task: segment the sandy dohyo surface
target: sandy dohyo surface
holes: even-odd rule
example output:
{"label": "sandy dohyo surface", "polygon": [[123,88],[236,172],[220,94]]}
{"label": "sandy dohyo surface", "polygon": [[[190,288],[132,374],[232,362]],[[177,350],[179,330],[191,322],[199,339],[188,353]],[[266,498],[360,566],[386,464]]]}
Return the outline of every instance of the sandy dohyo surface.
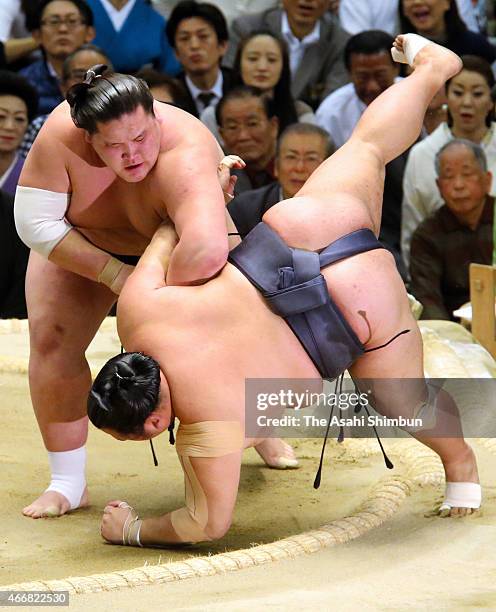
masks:
{"label": "sandy dohyo surface", "polygon": [[[341,445],[332,440],[328,445],[321,489],[315,492],[312,485],[322,440],[295,440],[301,469],[283,472],[267,469],[253,450],[245,452],[239,495],[233,525],[227,536],[218,542],[173,550],[125,548],[103,544],[99,534],[99,520],[106,501],[123,497],[144,515],[160,514],[183,504],[183,482],[176,456],[165,435],[155,444],[160,466],[154,468],[148,443],[120,443],[92,428],[88,446],[88,477],[91,507],[54,520],[30,520],[19,513],[46,485],[47,460],[32,412],[24,367],[27,351],[25,329],[0,333],[0,387],[3,408],[2,435],[0,444],[2,519],[0,542],[0,585],[117,571],[244,548],[304,532],[355,513],[373,484],[390,475],[372,444],[367,443],[368,454],[352,440]],[[167,609],[214,610],[282,609],[363,610],[495,610],[496,568],[494,549],[496,530],[496,455],[485,444],[475,443],[484,489],[484,509],[469,519],[452,520],[426,516],[442,497],[442,485],[415,486],[392,519],[353,541],[309,555],[223,575],[105,593],[72,595],[71,609],[124,610]],[[119,348],[111,324],[91,349],[91,361],[96,367]],[[411,446],[410,441],[386,440],[395,461],[394,474],[406,474],[411,467],[403,461],[401,445]],[[16,364],[10,373],[5,363]]]}

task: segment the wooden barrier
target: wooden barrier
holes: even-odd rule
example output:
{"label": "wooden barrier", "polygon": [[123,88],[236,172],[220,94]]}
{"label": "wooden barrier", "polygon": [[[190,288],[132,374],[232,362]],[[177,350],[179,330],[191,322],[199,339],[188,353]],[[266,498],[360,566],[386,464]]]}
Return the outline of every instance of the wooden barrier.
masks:
{"label": "wooden barrier", "polygon": [[495,305],[495,292],[496,268],[492,266],[477,264],[470,264],[470,291],[472,310],[472,333],[479,343],[487,349],[494,358],[496,358],[496,328]]}

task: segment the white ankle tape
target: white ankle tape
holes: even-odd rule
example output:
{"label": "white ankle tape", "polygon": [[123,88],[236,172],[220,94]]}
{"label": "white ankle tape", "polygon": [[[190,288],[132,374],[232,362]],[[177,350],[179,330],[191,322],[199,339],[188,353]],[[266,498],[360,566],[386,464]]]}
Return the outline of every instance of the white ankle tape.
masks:
{"label": "white ankle tape", "polygon": [[48,452],[51,471],[51,481],[46,491],[55,491],[61,493],[69,501],[71,509],[79,507],[86,484],[85,478],[86,456],[86,452],[85,445],[75,450],[60,452]]}
{"label": "white ankle tape", "polygon": [[478,509],[481,505],[482,499],[481,484],[470,482],[447,482],[446,485],[445,498],[440,510],[446,509],[450,509],[454,507]]}
{"label": "white ankle tape", "polygon": [[416,34],[411,33],[403,35],[404,44],[403,42],[404,51],[400,52],[394,46],[391,50],[393,60],[397,62],[412,65],[415,57],[422,48],[431,42],[425,38]]}

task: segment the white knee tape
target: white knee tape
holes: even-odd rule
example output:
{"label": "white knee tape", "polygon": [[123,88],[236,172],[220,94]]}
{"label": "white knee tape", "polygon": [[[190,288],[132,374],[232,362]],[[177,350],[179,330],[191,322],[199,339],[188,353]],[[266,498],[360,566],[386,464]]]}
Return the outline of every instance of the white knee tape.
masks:
{"label": "white knee tape", "polygon": [[75,450],[59,452],[48,452],[51,471],[51,481],[46,491],[55,491],[61,493],[69,501],[71,509],[79,507],[86,484],[85,476],[86,458],[86,452],[85,445]]}
{"label": "white knee tape", "polygon": [[70,194],[64,193],[58,193],[30,187],[18,186],[16,192],[14,208],[15,223],[17,231],[22,241],[33,250],[48,258],[51,252],[72,228],[71,224],[66,220],[65,215],[69,204]]}

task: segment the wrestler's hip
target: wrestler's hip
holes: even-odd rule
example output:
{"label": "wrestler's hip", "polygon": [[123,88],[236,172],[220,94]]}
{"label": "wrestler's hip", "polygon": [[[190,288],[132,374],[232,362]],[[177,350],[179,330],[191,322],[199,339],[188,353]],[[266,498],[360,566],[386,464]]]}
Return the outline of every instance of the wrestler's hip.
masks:
{"label": "wrestler's hip", "polygon": [[322,269],[329,294],[363,345],[368,346],[379,344],[393,336],[405,321],[410,319],[410,310],[405,286],[397,269],[393,255],[386,249],[377,249],[355,255]]}
{"label": "wrestler's hip", "polygon": [[[405,287],[401,278],[397,271],[394,259],[388,250],[380,248],[356,254],[321,269],[329,295],[361,343],[365,346],[377,343],[386,335],[388,339],[396,333],[400,320],[404,320],[409,310]],[[271,308],[262,294],[245,274],[242,262],[238,261],[236,265],[228,264],[224,269],[222,275],[236,291],[233,292],[243,305],[239,304],[239,308],[248,306],[252,314],[259,309],[269,312]],[[260,277],[256,276],[255,281],[263,286],[264,274]]]}
{"label": "wrestler's hip", "polygon": [[297,196],[288,200],[283,200],[269,209],[263,217],[263,221],[281,237],[289,247],[318,251],[343,236],[359,229],[371,229],[374,233],[378,233],[368,209],[361,201],[346,194],[331,194],[325,200],[320,197]]}

